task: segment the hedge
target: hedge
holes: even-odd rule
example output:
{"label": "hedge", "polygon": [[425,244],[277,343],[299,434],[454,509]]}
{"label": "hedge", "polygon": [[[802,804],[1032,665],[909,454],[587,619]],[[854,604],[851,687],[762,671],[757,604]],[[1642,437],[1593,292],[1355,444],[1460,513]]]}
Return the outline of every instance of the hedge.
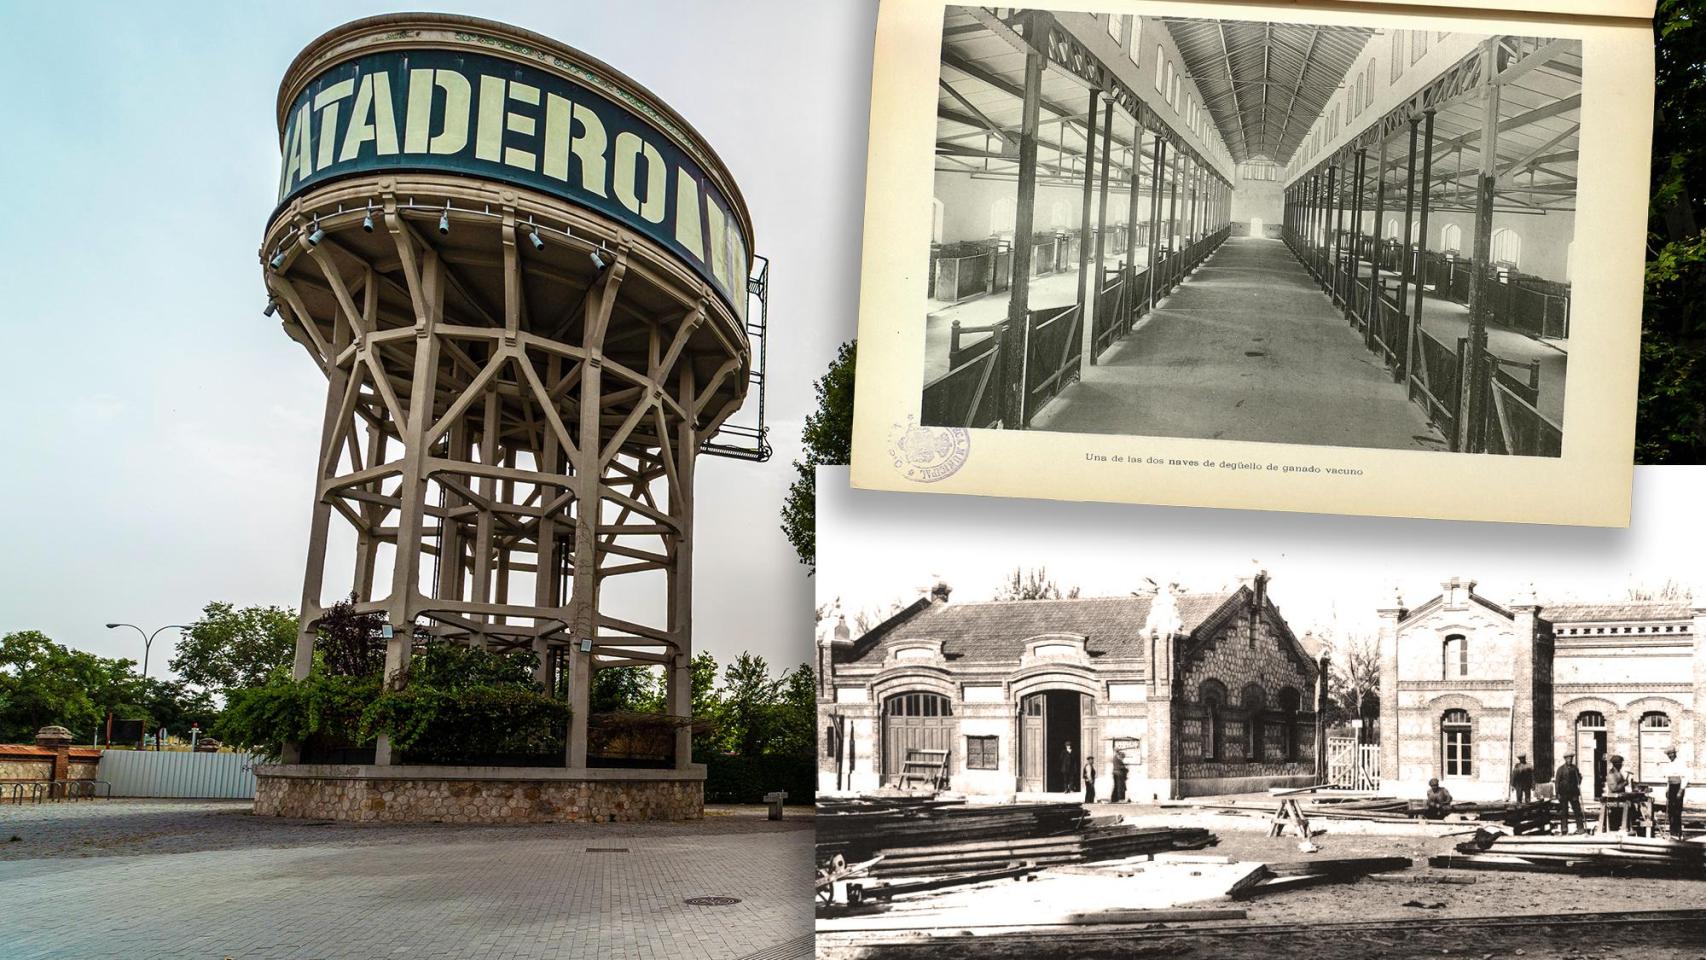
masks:
{"label": "hedge", "polygon": [[707,803],[763,803],[765,794],[777,790],[786,791],[788,803],[807,804],[815,801],[816,765],[814,759],[777,756],[745,757],[725,754],[713,754],[704,759],[708,770],[704,796]]}

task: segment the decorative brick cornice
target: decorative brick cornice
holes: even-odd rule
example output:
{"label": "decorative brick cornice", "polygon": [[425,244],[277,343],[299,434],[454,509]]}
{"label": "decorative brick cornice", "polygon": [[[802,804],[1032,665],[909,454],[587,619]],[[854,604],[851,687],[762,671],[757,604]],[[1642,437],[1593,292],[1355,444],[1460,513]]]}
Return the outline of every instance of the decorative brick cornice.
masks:
{"label": "decorative brick cornice", "polygon": [[1398,684],[1399,690],[1434,691],[1507,691],[1513,689],[1513,680],[1482,680],[1460,679],[1458,680],[1439,680],[1435,681],[1401,680]]}
{"label": "decorative brick cornice", "polygon": [[1612,693],[1660,694],[1691,694],[1694,690],[1694,685],[1687,683],[1561,683],[1554,686],[1555,694],[1566,694],[1587,696]]}

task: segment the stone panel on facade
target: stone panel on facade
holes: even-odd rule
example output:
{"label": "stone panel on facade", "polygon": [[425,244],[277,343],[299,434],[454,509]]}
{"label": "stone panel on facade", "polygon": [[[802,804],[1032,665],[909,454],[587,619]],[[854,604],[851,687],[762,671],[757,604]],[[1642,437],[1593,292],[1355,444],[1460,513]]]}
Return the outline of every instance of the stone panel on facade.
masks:
{"label": "stone panel on facade", "polygon": [[308,777],[269,775],[258,771],[254,811],[257,815],[383,823],[428,822],[487,824],[568,822],[620,822],[701,819],[704,812],[703,780],[459,780]]}

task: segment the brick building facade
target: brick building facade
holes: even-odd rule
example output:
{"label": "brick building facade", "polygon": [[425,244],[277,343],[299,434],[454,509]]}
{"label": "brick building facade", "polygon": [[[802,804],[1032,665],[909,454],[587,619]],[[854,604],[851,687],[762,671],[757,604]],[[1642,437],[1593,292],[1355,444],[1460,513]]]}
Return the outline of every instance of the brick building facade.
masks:
{"label": "brick building facade", "polygon": [[1541,779],[1548,779],[1565,754],[1576,754],[1590,798],[1600,790],[1609,755],[1622,755],[1638,780],[1656,784],[1664,747],[1675,745],[1681,759],[1695,765],[1706,756],[1706,731],[1696,720],[1706,708],[1706,604],[1675,600],[1544,603],[1529,595],[1504,606],[1475,593],[1475,581],[1453,578],[1444,582],[1440,595],[1411,610],[1398,601],[1381,611],[1382,790],[1418,796],[1435,776],[1460,799],[1504,799],[1513,756],[1526,753]]}
{"label": "brick building facade", "polygon": [[1036,795],[1080,790],[1077,773],[1087,749],[1095,765],[1098,797],[1111,795],[1117,758],[1126,771],[1127,794],[1136,799],[1234,792],[1314,782],[1316,666],[1267,595],[1268,577],[1261,573],[1229,592],[1193,593],[1170,585],[1145,594],[1117,597],[952,604],[945,585],[856,638],[835,613],[821,622],[818,638],[820,792],[868,791],[897,783],[909,750],[946,750],[949,789],[977,794]]}

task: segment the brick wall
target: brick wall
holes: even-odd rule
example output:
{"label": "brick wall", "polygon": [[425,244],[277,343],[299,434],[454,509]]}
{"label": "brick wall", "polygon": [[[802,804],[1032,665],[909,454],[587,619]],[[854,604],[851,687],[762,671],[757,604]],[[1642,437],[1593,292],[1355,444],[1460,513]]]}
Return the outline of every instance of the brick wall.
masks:
{"label": "brick wall", "polygon": [[[1180,669],[1184,702],[1179,705],[1180,741],[1179,776],[1182,781],[1239,781],[1226,787],[1241,789],[1265,782],[1280,786],[1314,774],[1313,665],[1296,654],[1266,608],[1253,617],[1243,610],[1215,631],[1211,639],[1190,653]],[[1203,736],[1207,715],[1201,697],[1205,687],[1224,691],[1225,701],[1220,708],[1219,758],[1212,760],[1203,758]],[[1250,759],[1249,724],[1257,721],[1244,706],[1246,689],[1260,689],[1263,757],[1260,761]],[[1285,724],[1280,709],[1282,690],[1295,691],[1299,707],[1295,723],[1295,760],[1284,760]],[[1210,784],[1180,784],[1186,794],[1209,789]]]}

